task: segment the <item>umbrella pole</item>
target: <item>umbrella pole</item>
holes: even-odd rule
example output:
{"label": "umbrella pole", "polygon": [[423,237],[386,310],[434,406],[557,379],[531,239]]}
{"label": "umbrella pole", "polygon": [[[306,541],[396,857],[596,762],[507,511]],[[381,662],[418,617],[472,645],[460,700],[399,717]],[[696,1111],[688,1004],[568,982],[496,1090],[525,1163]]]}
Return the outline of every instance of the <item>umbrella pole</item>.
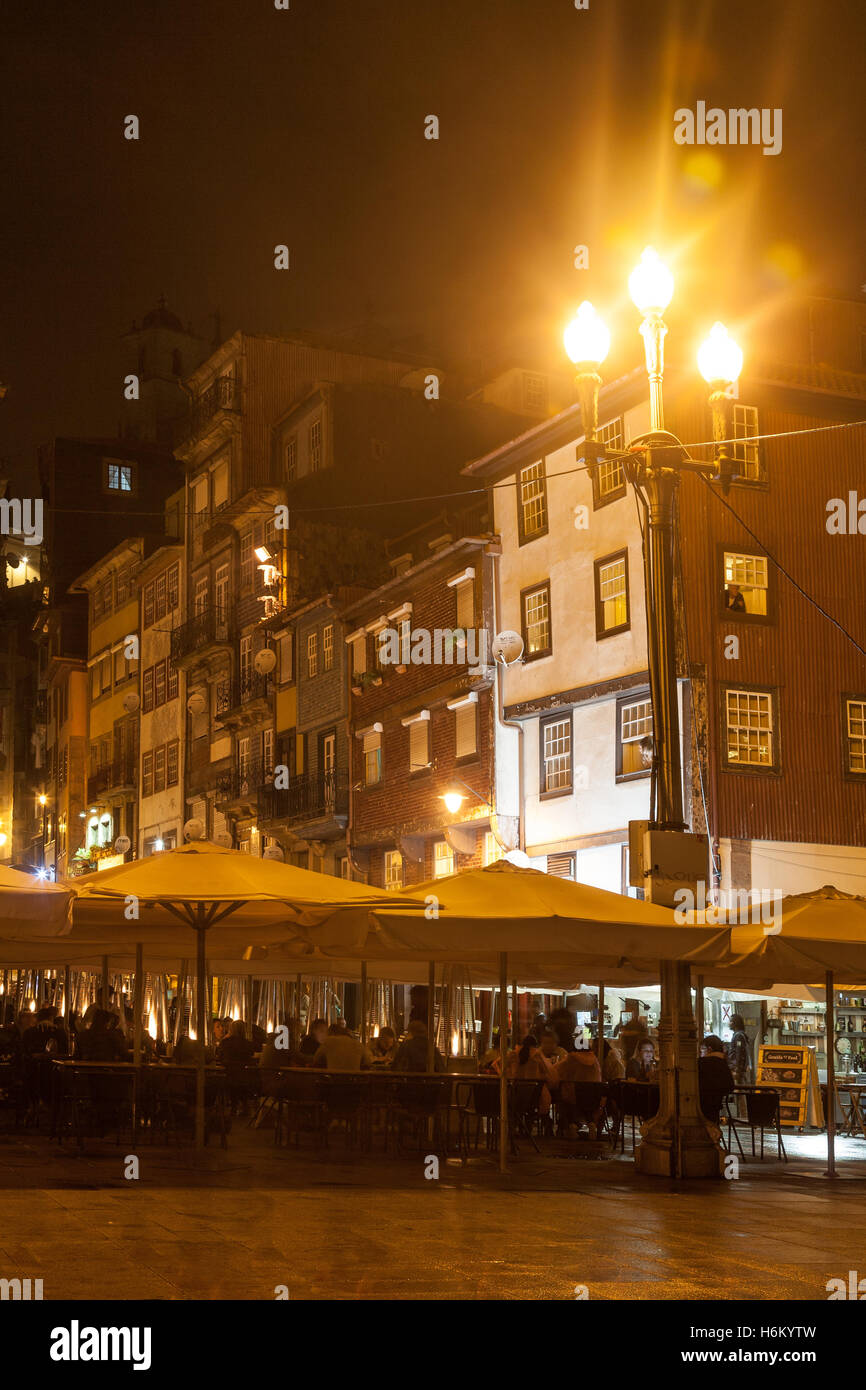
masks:
{"label": "umbrella pole", "polygon": [[835,1008],[833,971],[827,970],[825,983],[826,1003],[827,1073],[827,1113],[826,1117],[827,1135],[827,1160],[828,1164],[826,1176],[833,1178],[837,1177],[835,1161],[836,1105],[835,1069]]}
{"label": "umbrella pole", "polygon": [[598,1057],[599,1066],[603,1075],[604,1065],[604,1040],[605,992],[605,983],[601,980],[598,985],[597,1013],[598,1017],[597,1027]]}
{"label": "umbrella pole", "polygon": [[511,1036],[512,1046],[519,1046],[519,1024],[518,1001],[518,984],[516,978],[512,982],[512,1023]]}
{"label": "umbrella pole", "polygon": [[367,1043],[367,962],[362,960],[361,965],[360,992],[360,1012],[361,1016],[360,1027],[360,1040],[363,1045]]}
{"label": "umbrella pole", "polygon": [[196,1064],[195,1146],[197,1150],[203,1150],[205,1139],[205,1015],[206,963],[205,938],[206,929],[205,918],[205,904],[199,903],[197,907],[196,933],[197,939],[197,956],[196,967],[197,979],[196,1002],[196,1029],[197,1035]]}
{"label": "umbrella pole", "polygon": [[109,987],[108,974],[108,956],[104,955],[102,959],[101,990],[100,999],[101,1003],[101,1007],[104,1011],[108,1009],[108,991]]}
{"label": "umbrella pole", "polygon": [[427,1015],[427,1073],[434,1073],[435,1045],[434,1029],[435,1017],[434,1005],[435,983],[435,962],[428,962],[428,992]]}
{"label": "umbrella pole", "polygon": [[500,1051],[500,1106],[499,1129],[499,1170],[501,1174],[507,1172],[507,1157],[506,1153],[508,1132],[506,1057],[506,1030],[505,1017],[507,1005],[507,953],[501,952],[500,957],[500,1033],[499,1041]]}
{"label": "umbrella pole", "polygon": [[699,1046],[703,1039],[705,1030],[704,1015],[704,976],[700,973],[696,978],[695,1013],[695,1017],[697,1025],[697,1039]]}
{"label": "umbrella pole", "polygon": [[133,1089],[133,1135],[135,1139],[138,1134],[142,1043],[142,1020],[144,1001],[143,944],[137,942],[136,947],[133,1004],[134,1017],[133,1026],[133,1051],[135,1067]]}

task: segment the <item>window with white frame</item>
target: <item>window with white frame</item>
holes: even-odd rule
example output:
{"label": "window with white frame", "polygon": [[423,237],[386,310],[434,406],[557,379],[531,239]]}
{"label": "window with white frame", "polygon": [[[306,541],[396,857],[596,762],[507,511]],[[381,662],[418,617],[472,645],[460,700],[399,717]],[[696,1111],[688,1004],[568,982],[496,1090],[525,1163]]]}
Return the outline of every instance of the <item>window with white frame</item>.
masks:
{"label": "window with white frame", "polygon": [[322,423],[320,418],[311,423],[309,434],[309,454],[310,472],[318,472],[322,466]]}
{"label": "window with white frame", "polygon": [[772,769],[775,765],[775,735],[774,704],[772,692],[730,688],[725,690],[726,760],[728,766]]}
{"label": "window with white frame", "polygon": [[468,631],[474,627],[475,619],[475,586],[473,578],[467,578],[456,584],[456,625],[459,630]]}
{"label": "window with white frame", "polygon": [[240,584],[241,594],[245,596],[255,591],[255,582],[254,529],[250,526],[242,533],[240,541]]}
{"label": "window with white frame", "polygon": [[104,486],[108,491],[124,493],[132,493],[134,489],[134,464],[109,459],[104,461]]}
{"label": "window with white frame", "polygon": [[570,715],[564,718],[543,719],[540,725],[541,759],[541,795],[549,795],[567,792],[572,789],[572,720]]}
{"label": "window with white frame", "polygon": [[433,871],[436,879],[448,876],[455,872],[454,851],[446,840],[434,842]]}
{"label": "window with white frame", "polygon": [[725,606],[727,610],[764,616],[768,611],[768,561],[764,556],[724,551]]}
{"label": "window with white frame", "polygon": [[381,782],[382,772],[381,731],[373,730],[364,734],[363,741],[364,767],[364,782],[366,786],[373,786]]}
{"label": "window with white frame", "polygon": [[732,419],[732,435],[734,442],[731,446],[731,456],[739,466],[737,471],[741,477],[749,481],[760,481],[763,477],[759,447],[757,440],[759,429],[757,408],[735,402],[733,406]]}
{"label": "window with white frame", "polygon": [[847,751],[846,764],[849,773],[866,774],[866,699],[849,698],[845,700],[846,718],[846,745]]}
{"label": "window with white frame", "polygon": [[310,632],[307,637],[307,672],[308,678],[312,678],[318,675],[318,632]]}
{"label": "window with white frame", "polygon": [[653,752],[653,728],[652,705],[649,696],[643,696],[639,699],[633,698],[619,701],[617,705],[618,715],[617,777],[647,776],[651,772]]}
{"label": "window with white frame", "polygon": [[[596,482],[596,502],[603,501],[625,494],[625,478],[621,459],[604,459],[597,465]],[[612,452],[622,452],[624,448],[624,431],[623,418],[619,417],[601,427],[598,432],[598,438],[604,448]]]}
{"label": "window with white frame", "polygon": [[334,631],[333,624],[328,624],[323,627],[322,640],[323,670],[328,671],[333,668],[334,660]]}
{"label": "window with white frame", "polygon": [[484,835],[483,850],[483,863],[485,867],[504,858],[504,850],[497,840],[493,831],[486,831]]}
{"label": "window with white frame", "polygon": [[293,483],[297,478],[297,437],[293,435],[285,442],[285,475],[287,483]]}
{"label": "window with white frame", "polygon": [[552,651],[550,613],[550,584],[546,582],[522,593],[522,616],[523,636],[526,659],[548,655]]}
{"label": "window with white frame", "polygon": [[214,512],[227,506],[229,501],[229,464],[227,458],[223,458],[214,467],[212,477],[212,499]]}
{"label": "window with white frame", "polygon": [[524,408],[530,413],[536,415],[545,415],[548,410],[548,380],[543,374],[524,372],[523,379]]}
{"label": "window with white frame", "polygon": [[477,751],[477,701],[471,700],[453,706],[455,718],[455,756],[458,760],[474,756]]}
{"label": "window with white frame", "polygon": [[384,886],[387,891],[397,891],[403,889],[403,861],[401,851],[385,851],[384,862]]}
{"label": "window with white frame", "polygon": [[208,605],[209,581],[209,575],[205,573],[196,578],[194,589],[194,615],[199,616],[205,613]]}
{"label": "window with white frame", "polygon": [[595,561],[596,607],[596,620],[597,638],[621,631],[629,626],[628,582],[627,573],[627,551]]}
{"label": "window with white frame", "polygon": [[545,467],[543,459],[519,471],[518,479],[518,509],[519,535],[521,543],[546,533],[548,527]]}

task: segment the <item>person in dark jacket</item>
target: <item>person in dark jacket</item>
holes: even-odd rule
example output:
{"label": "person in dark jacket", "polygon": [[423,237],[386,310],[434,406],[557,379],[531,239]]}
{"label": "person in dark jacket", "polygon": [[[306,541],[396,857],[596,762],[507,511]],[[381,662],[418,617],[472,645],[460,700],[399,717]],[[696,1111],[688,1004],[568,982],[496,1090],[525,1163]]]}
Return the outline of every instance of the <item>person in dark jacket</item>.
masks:
{"label": "person in dark jacket", "polygon": [[[428,1036],[426,1025],[419,1020],[412,1020],[409,1025],[407,1035],[397,1050],[393,1065],[393,1071],[417,1072],[422,1073],[427,1071]],[[445,1062],[439,1050],[434,1048],[434,1070],[442,1073],[445,1069]]]}
{"label": "person in dark jacket", "polygon": [[734,1079],[729,1066],[723,1043],[716,1035],[708,1035],[702,1040],[699,1064],[699,1090],[701,1111],[714,1125],[718,1126],[721,1107],[724,1098],[734,1087]]}
{"label": "person in dark jacket", "polygon": [[79,1046],[82,1060],[89,1062],[109,1062],[126,1060],[126,1049],[123,1037],[117,1028],[116,1019],[105,1010],[97,1008],[93,1013],[91,1026],[79,1034]]}
{"label": "person in dark jacket", "polygon": [[302,1040],[300,1046],[300,1053],[311,1061],[328,1036],[328,1024],[326,1019],[316,1018],[310,1024],[308,1033]]}
{"label": "person in dark jacket", "polygon": [[731,1019],[732,1036],[727,1046],[727,1058],[736,1086],[748,1086],[752,1084],[752,1052],[748,1037],[745,1031],[745,1021],[741,1015],[735,1013]]}

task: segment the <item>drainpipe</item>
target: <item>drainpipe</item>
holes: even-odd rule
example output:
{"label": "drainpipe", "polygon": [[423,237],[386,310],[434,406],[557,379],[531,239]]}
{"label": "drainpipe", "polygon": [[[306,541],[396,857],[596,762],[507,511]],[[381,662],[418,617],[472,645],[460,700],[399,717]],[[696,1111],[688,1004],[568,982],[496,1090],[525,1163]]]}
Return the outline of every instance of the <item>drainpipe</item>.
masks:
{"label": "drainpipe", "polygon": [[[494,658],[496,690],[495,695],[495,719],[498,726],[504,729],[516,730],[518,734],[518,848],[525,850],[524,758],[524,730],[522,722],[504,719],[504,680],[505,666]],[[487,552],[492,563],[493,575],[493,637],[497,634],[501,604],[500,573],[498,562],[501,555],[501,549],[497,551],[492,549]],[[494,741],[493,799],[496,803],[496,776],[495,745]],[[497,827],[494,831],[498,842],[502,845]]]}

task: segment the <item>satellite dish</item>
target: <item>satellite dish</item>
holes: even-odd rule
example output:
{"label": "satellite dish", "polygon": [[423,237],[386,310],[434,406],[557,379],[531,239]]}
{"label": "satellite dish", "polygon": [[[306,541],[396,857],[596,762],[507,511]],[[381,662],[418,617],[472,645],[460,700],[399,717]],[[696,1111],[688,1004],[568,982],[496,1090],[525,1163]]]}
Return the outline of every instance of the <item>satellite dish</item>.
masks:
{"label": "satellite dish", "polygon": [[195,691],[188,697],[187,704],[187,709],[190,714],[197,715],[204,713],[207,708],[207,703],[204,695],[199,691]]}
{"label": "satellite dish", "polygon": [[131,846],[131,841],[129,837],[125,835],[119,835],[114,842],[114,849],[117,854],[124,854],[128,852]]}
{"label": "satellite dish", "polygon": [[277,845],[273,845],[266,848],[262,856],[265,859],[269,859],[282,862],[285,856],[282,848]]}
{"label": "satellite dish", "polygon": [[523,637],[518,632],[511,630],[505,630],[495,636],[491,645],[492,654],[495,660],[506,666],[514,664],[521,659],[524,649]]}
{"label": "satellite dish", "polygon": [[226,832],[221,832],[214,837],[214,843],[221,847],[228,848],[232,848],[232,836]]}
{"label": "satellite dish", "polygon": [[254,666],[259,675],[266,675],[272,673],[276,666],[276,654],[273,649],[269,647],[265,647],[258,652],[254,659]]}
{"label": "satellite dish", "polygon": [[140,705],[140,695],[136,692],[130,692],[123,698],[123,706],[127,713],[131,714],[137,711]]}
{"label": "satellite dish", "polygon": [[185,823],[183,829],[184,838],[189,841],[201,840],[204,836],[204,826],[202,821],[198,818],[192,818]]}

